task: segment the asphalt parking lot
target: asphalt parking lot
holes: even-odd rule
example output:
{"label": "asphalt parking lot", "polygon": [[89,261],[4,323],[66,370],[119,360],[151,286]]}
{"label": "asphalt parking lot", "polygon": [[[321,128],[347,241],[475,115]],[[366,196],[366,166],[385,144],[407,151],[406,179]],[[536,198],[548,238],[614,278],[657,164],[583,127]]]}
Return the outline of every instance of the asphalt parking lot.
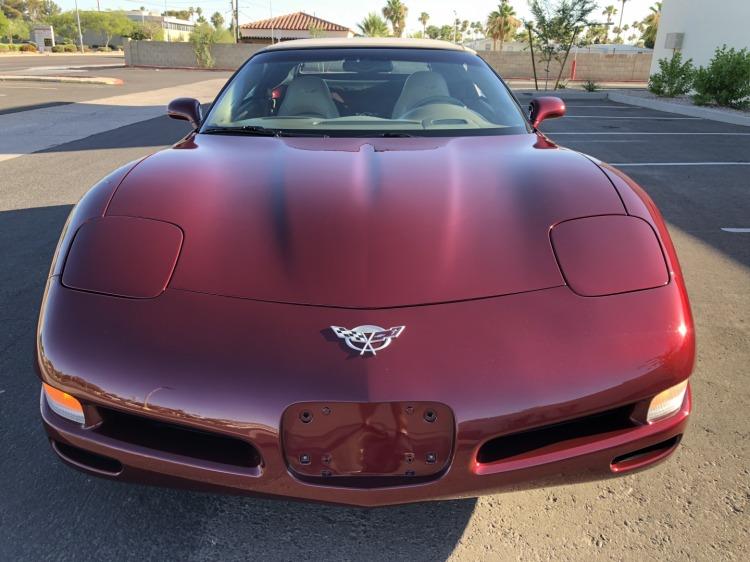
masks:
{"label": "asphalt parking lot", "polygon": [[[704,560],[740,560],[746,557],[750,492],[750,392],[747,381],[750,352],[750,234],[722,229],[750,228],[750,128],[679,116],[592,99],[568,101],[568,117],[546,123],[542,128],[559,143],[620,166],[648,191],[664,213],[678,250],[692,302],[698,338],[698,359],[693,379],[695,414],[677,455],[654,470],[614,480],[461,500],[367,510],[133,486],[91,478],[63,466],[50,451],[38,417],[39,384],[31,366],[36,322],[44,281],[60,230],[73,204],[95,181],[118,166],[174,142],[187,131],[185,125],[160,116],[0,162],[0,440],[4,449],[0,462],[0,560],[224,560],[358,559],[367,560],[509,560],[675,559]],[[66,96],[61,84],[60,95],[46,94],[44,104]],[[37,109],[20,112],[33,123]],[[8,115],[0,114],[0,132]]]}

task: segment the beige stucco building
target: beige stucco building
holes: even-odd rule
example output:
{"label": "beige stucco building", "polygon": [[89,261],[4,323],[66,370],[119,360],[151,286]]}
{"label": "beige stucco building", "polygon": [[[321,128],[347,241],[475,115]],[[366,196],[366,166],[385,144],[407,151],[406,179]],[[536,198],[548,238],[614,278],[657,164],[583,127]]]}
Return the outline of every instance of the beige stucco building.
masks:
{"label": "beige stucco building", "polygon": [[683,54],[683,59],[692,59],[695,66],[704,66],[708,64],[716,48],[724,44],[730,47],[741,48],[750,48],[750,0],[664,0],[654,51],[654,55],[651,68],[652,73],[658,71],[658,60],[662,58],[670,58],[675,49],[679,49]]}

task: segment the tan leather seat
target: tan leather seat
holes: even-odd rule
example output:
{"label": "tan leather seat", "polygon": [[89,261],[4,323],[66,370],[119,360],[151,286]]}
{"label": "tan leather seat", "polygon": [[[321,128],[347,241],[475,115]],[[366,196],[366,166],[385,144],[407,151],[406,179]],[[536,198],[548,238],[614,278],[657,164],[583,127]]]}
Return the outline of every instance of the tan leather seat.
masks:
{"label": "tan leather seat", "polygon": [[421,102],[429,98],[440,96],[450,96],[450,92],[444,77],[439,73],[432,71],[418,71],[409,76],[404,85],[401,93],[393,109],[392,118],[397,119],[416,107]]}
{"label": "tan leather seat", "polygon": [[279,109],[278,116],[303,116],[333,118],[339,117],[338,109],[332,99],[330,91],[325,81],[317,77],[304,76],[293,79],[289,84]]}

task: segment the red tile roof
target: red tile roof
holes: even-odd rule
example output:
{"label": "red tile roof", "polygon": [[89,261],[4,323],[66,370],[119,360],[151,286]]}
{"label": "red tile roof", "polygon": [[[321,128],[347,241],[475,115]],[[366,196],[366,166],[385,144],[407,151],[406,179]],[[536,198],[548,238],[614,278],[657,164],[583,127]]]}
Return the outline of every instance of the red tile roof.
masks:
{"label": "red tile roof", "polygon": [[307,31],[312,28],[319,29],[323,31],[350,31],[347,27],[324,20],[302,12],[293,13],[263,20],[248,23],[240,25],[240,29],[285,30],[300,30]]}

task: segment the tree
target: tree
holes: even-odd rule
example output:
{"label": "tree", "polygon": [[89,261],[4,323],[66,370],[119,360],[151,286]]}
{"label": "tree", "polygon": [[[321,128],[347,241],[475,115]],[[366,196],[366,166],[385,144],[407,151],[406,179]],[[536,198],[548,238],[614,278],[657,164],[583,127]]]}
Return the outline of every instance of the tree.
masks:
{"label": "tree", "polygon": [[75,15],[73,11],[67,11],[57,15],[49,16],[46,20],[47,23],[53,26],[57,42],[77,43],[78,41],[77,25],[75,19]]}
{"label": "tree", "polygon": [[495,50],[497,42],[499,39],[501,44],[500,50],[502,50],[506,37],[512,37],[521,23],[518,19],[514,17],[516,15],[515,11],[507,0],[502,0],[497,9],[489,14],[487,22],[487,32],[493,40],[493,50]]}
{"label": "tree", "polygon": [[9,20],[19,19],[23,19],[26,9],[24,0],[4,0],[2,4],[2,11]]}
{"label": "tree", "polygon": [[217,11],[213,13],[210,19],[212,24],[216,30],[223,28],[225,22],[224,18],[221,13]]}
{"label": "tree", "polygon": [[88,11],[80,13],[82,29],[101,34],[105,40],[105,45],[106,49],[114,36],[130,36],[133,30],[133,23],[123,12],[111,11],[100,12],[98,11]]}
{"label": "tree", "polygon": [[189,39],[194,51],[198,65],[203,68],[212,68],[215,62],[211,52],[211,46],[215,43],[214,30],[206,23],[199,23],[191,33]]}
{"label": "tree", "polygon": [[143,22],[135,22],[129,37],[134,40],[139,40],[164,41],[164,31],[162,26],[155,22],[151,21],[145,21]]}
{"label": "tree", "polygon": [[547,88],[552,60],[560,64],[559,72],[555,84],[555,90],[558,86],[571,48],[582,29],[589,25],[588,18],[596,8],[596,0],[557,0],[553,5],[553,0],[530,0],[529,7],[534,19],[533,31],[537,39],[537,45],[540,61],[544,63],[546,76],[545,81],[545,89]]}
{"label": "tree", "polygon": [[30,35],[29,26],[23,19],[17,18],[10,18],[5,15],[4,12],[0,12],[0,36],[7,36],[9,44],[13,44],[14,37],[20,40],[28,40]]}
{"label": "tree", "polygon": [[382,10],[383,17],[390,22],[393,29],[394,36],[399,37],[403,36],[408,9],[400,0],[387,0],[386,6]]}
{"label": "tree", "polygon": [[26,19],[33,22],[40,22],[45,21],[50,17],[58,15],[61,13],[61,9],[53,0],[25,0],[25,11]]}
{"label": "tree", "polygon": [[372,12],[367,15],[363,21],[358,24],[358,26],[362,34],[367,37],[384,37],[388,36],[388,31],[387,22],[376,13]]}
{"label": "tree", "polygon": [[476,37],[480,36],[484,34],[485,34],[485,27],[480,21],[476,21],[471,23],[471,28],[472,34]]}
{"label": "tree", "polygon": [[188,20],[192,17],[192,13],[188,10],[167,10],[162,13],[163,16],[178,18],[176,19]]}
{"label": "tree", "polygon": [[[453,25],[447,25],[447,24],[440,27],[434,26],[436,25],[431,25],[426,28],[426,33],[427,37],[434,39],[438,39],[446,41],[452,41],[457,28]],[[459,34],[456,40],[460,42],[461,38]]]}
{"label": "tree", "polygon": [[422,12],[419,17],[419,21],[423,26],[423,36],[426,36],[426,27],[428,22],[430,18],[429,14],[426,12]]}
{"label": "tree", "polygon": [[656,4],[650,8],[651,13],[647,15],[641,23],[640,29],[642,33],[641,38],[645,47],[653,49],[654,48],[662,7],[662,2],[656,2]]}
{"label": "tree", "polygon": [[8,37],[10,41],[8,42],[12,42],[12,38],[10,34],[10,21],[4,13],[0,11],[0,37]]}
{"label": "tree", "polygon": [[607,20],[606,35],[606,40],[603,42],[607,42],[609,35],[610,24],[612,23],[612,19],[618,12],[617,8],[613,5],[607,5],[602,12],[602,15],[606,16]]}
{"label": "tree", "polygon": [[620,15],[618,26],[619,30],[617,36],[619,39],[623,30],[622,22],[624,14],[624,7],[626,3],[629,0],[620,0],[621,4]]}
{"label": "tree", "polygon": [[591,25],[586,28],[586,32],[581,41],[581,46],[593,44],[606,44],[608,41],[608,28],[604,25]]}

